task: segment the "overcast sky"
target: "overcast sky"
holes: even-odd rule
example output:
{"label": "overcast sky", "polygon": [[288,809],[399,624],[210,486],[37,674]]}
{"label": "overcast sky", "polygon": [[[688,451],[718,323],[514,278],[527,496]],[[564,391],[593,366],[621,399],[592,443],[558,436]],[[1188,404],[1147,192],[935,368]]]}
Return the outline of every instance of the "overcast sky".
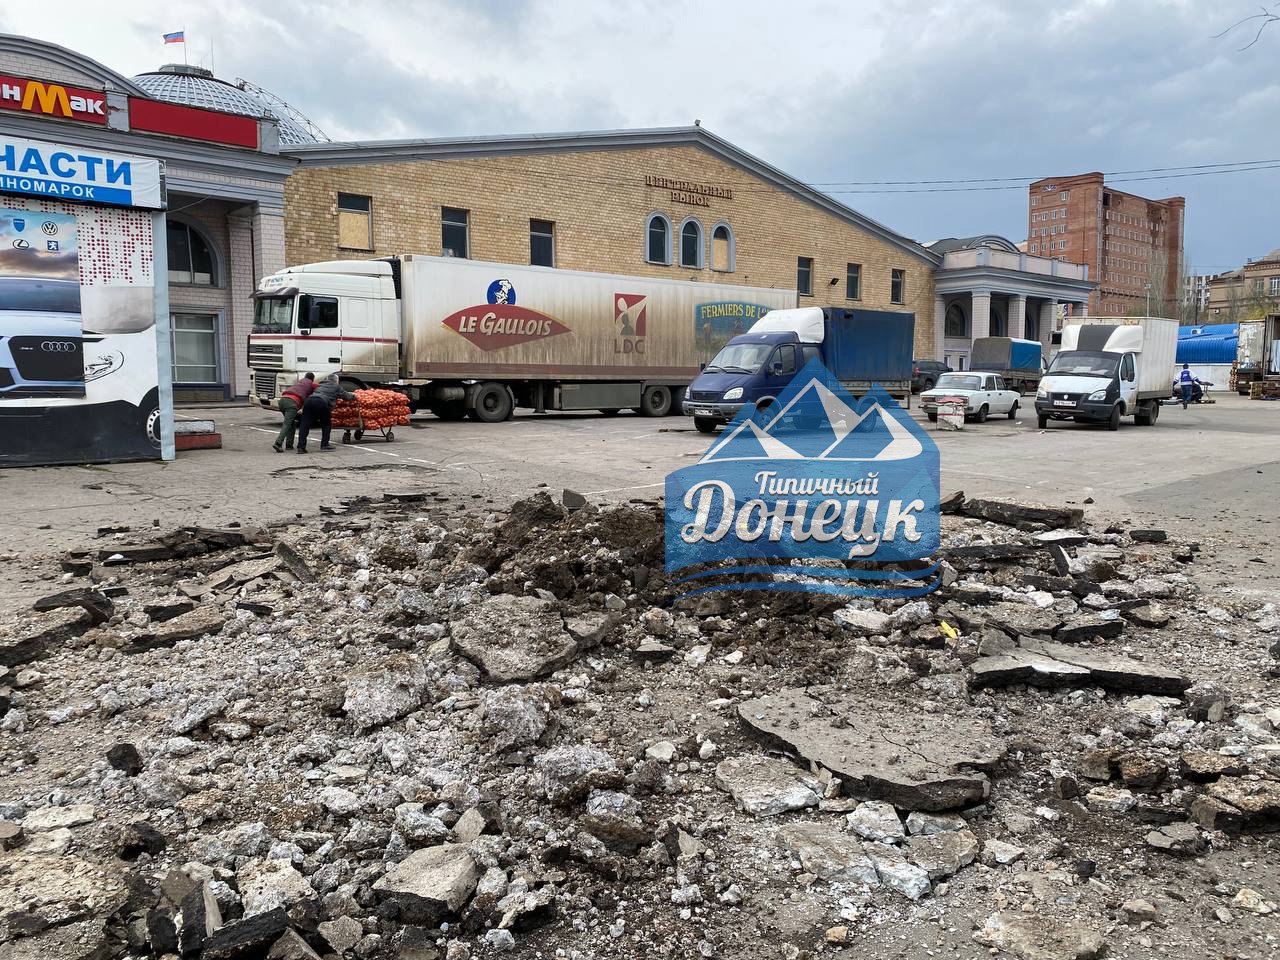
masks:
{"label": "overcast sky", "polygon": [[[308,115],[334,139],[458,135],[702,124],[719,135],[919,241],[991,231],[1026,240],[1026,180],[1092,170],[1106,172],[1280,158],[1280,22],[1244,51],[1257,29],[1246,24],[1221,40],[1211,36],[1257,10],[1259,0],[828,0],[669,2],[626,0],[394,0],[344,3],[306,0],[131,1],[117,5],[61,0],[56,19],[37,3],[0,5],[0,31],[33,35],[80,51],[129,76],[182,56],[182,47],[161,45],[161,33],[185,28],[191,62],[214,63],[222,79],[245,78],[278,94]],[[1187,197],[1187,265],[1200,273],[1225,269],[1280,246],[1280,168],[1256,172],[1116,184],[1149,197]],[[1025,178],[1017,190],[917,193],[854,193],[847,182],[992,178]]]}

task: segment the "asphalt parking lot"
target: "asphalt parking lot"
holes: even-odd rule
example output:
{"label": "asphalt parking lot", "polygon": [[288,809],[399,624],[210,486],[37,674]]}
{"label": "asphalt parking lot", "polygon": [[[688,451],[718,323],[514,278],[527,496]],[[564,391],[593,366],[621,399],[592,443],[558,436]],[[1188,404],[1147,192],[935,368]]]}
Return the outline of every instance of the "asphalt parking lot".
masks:
{"label": "asphalt parking lot", "polygon": [[[11,504],[4,552],[15,556],[56,551],[84,544],[104,525],[169,528],[180,524],[273,523],[309,515],[343,497],[431,487],[502,506],[543,486],[557,493],[566,486],[597,500],[660,497],[666,473],[698,460],[710,443],[684,416],[650,419],[635,415],[523,414],[503,424],[449,423],[425,414],[395,431],[394,443],[369,435],[360,443],[340,444],[333,453],[275,454],[270,447],[280,414],[237,404],[179,409],[179,417],[216,419],[224,449],[183,453],[176,462],[0,470],[0,492]],[[1100,427],[1054,423],[1045,431],[1037,430],[1034,415],[970,425],[960,433],[933,430],[914,403],[912,413],[929,428],[941,451],[942,489],[1059,503],[1093,502],[1100,514],[1198,535],[1213,533],[1232,539],[1241,570],[1270,577],[1270,565],[1250,561],[1266,552],[1264,533],[1276,525],[1280,470],[1280,405],[1223,394],[1214,404],[1166,407],[1156,427],[1135,427],[1129,419],[1114,434]]]}

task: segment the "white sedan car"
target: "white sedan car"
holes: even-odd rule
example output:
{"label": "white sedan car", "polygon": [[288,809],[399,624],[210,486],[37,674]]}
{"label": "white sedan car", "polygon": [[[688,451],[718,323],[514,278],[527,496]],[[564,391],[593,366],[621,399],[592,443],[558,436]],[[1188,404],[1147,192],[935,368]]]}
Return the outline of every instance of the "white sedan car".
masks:
{"label": "white sedan car", "polygon": [[938,405],[941,398],[964,398],[966,405],[966,418],[981,423],[991,415],[1005,414],[1011,420],[1016,417],[1019,406],[1019,392],[1007,389],[1002,378],[994,374],[973,371],[945,373],[939,376],[935,387],[921,394],[921,403],[930,421],[936,421],[938,416]]}

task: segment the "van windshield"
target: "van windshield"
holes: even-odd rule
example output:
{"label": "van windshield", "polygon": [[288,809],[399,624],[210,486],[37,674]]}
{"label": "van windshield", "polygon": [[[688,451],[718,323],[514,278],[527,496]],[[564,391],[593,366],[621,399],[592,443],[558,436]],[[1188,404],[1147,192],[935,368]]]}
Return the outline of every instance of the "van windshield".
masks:
{"label": "van windshield", "polygon": [[267,297],[256,300],[252,332],[256,334],[286,334],[291,333],[294,301],[294,297]]}
{"label": "van windshield", "polygon": [[1058,353],[1049,369],[1049,374],[1084,376],[1110,379],[1116,375],[1119,361],[1119,355],[1096,352],[1069,351]]}
{"label": "van windshield", "polygon": [[759,371],[775,345],[771,343],[744,343],[742,344],[731,344],[722,349],[705,369],[706,372],[755,373]]}
{"label": "van windshield", "polygon": [[37,278],[5,277],[0,279],[0,310],[80,314],[80,286],[78,281]]}

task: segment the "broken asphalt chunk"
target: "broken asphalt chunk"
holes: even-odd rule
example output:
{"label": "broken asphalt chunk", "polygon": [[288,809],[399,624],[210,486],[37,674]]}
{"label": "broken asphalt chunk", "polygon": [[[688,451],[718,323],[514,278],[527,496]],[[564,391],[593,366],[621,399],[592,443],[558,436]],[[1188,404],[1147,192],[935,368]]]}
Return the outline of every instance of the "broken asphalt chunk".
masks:
{"label": "broken asphalt chunk", "polygon": [[90,615],[91,625],[95,626],[110,620],[114,612],[114,605],[110,599],[99,591],[87,589],[73,589],[44,597],[33,603],[33,609],[41,613],[61,608],[80,607]]}
{"label": "broken asphalt chunk", "polygon": [[879,882],[876,867],[857,838],[841,830],[834,824],[802,821],[785,824],[774,834],[778,845],[799,862],[805,871],[827,881],[876,886]]}
{"label": "broken asphalt chunk", "polygon": [[818,805],[820,794],[818,781],[788,761],[756,755],[745,755],[726,759],[716,766],[715,777],[717,786],[731,794],[739,810],[757,817],[773,816]]}
{"label": "broken asphalt chunk", "polygon": [[975,686],[997,686],[1020,682],[1041,685],[1097,685],[1112,689],[1178,696],[1190,686],[1191,680],[1161,667],[1091,648],[1025,638],[1016,650],[993,657],[979,657],[971,666],[971,684]]}
{"label": "broken asphalt chunk", "polygon": [[1000,501],[970,498],[964,501],[958,511],[964,515],[1016,527],[1021,530],[1034,531],[1080,526],[1083,520],[1083,510],[1076,508],[1050,508]]}
{"label": "broken asphalt chunk", "polygon": [[91,624],[91,615],[79,606],[61,608],[29,617],[22,626],[0,633],[0,666],[12,667],[38,660],[52,654],[58,647],[83,633]]}
{"label": "broken asphalt chunk", "polygon": [[373,885],[374,892],[392,900],[400,907],[401,915],[409,923],[437,923],[446,916],[457,913],[466,904],[475,888],[481,874],[466,845],[446,843],[416,851],[393,868]]}
{"label": "broken asphalt chunk", "polygon": [[573,660],[578,651],[578,643],[568,631],[555,604],[533,597],[499,594],[468,607],[452,625],[452,643],[455,649],[480,667],[491,680],[501,683],[529,681],[553,672]]}
{"label": "broken asphalt chunk", "polygon": [[983,771],[994,768],[1006,749],[997,741],[986,721],[957,716],[907,714],[894,705],[867,698],[830,704],[817,701],[798,689],[783,689],[776,694],[744,702],[738,706],[738,716],[748,731],[770,746],[780,747],[841,777],[847,794],[889,801],[902,810],[944,811],[980,802],[988,796],[991,784]]}
{"label": "broken asphalt chunk", "polygon": [[991,915],[973,937],[978,943],[1013,954],[1025,960],[1095,960],[1103,955],[1106,949],[1106,944],[1101,934],[1078,925],[1044,916],[1023,914],[1007,911]]}

